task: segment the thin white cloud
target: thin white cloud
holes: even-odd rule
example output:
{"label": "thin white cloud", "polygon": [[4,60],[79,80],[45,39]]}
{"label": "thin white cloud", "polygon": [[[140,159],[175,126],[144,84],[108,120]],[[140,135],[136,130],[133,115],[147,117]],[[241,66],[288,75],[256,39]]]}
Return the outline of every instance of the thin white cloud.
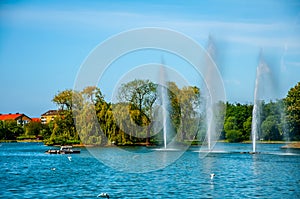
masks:
{"label": "thin white cloud", "polygon": [[289,66],[298,67],[300,67],[300,62],[286,62],[285,64]]}
{"label": "thin white cloud", "polygon": [[240,85],[241,83],[239,80],[235,79],[226,79],[223,81],[227,84],[229,84]]}
{"label": "thin white cloud", "polygon": [[81,9],[73,10],[41,9],[32,7],[30,8],[25,8],[19,7],[17,8],[7,8],[1,10],[0,15],[2,19],[7,18],[11,22],[19,24],[32,24],[37,23],[48,28],[65,28],[72,27],[89,30],[99,29],[112,30],[123,30],[140,27],[148,26],[165,27],[180,31],[188,34],[194,38],[202,40],[207,39],[209,33],[213,32],[217,37],[228,42],[231,42],[258,47],[277,47],[284,46],[300,48],[299,38],[295,35],[289,35],[288,31],[292,24],[279,23],[275,24],[259,22],[255,23],[251,22],[221,21],[211,20],[191,20],[179,19],[175,17],[171,19],[169,16],[144,13],[121,11],[102,11]]}

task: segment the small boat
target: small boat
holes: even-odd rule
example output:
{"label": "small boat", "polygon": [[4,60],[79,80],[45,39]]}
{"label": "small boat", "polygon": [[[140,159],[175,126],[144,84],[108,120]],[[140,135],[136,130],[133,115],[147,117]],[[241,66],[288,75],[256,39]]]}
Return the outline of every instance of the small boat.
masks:
{"label": "small boat", "polygon": [[45,152],[45,153],[50,154],[67,154],[80,153],[80,150],[74,150],[72,146],[61,146],[61,148],[59,150],[55,149],[50,149],[46,151]]}

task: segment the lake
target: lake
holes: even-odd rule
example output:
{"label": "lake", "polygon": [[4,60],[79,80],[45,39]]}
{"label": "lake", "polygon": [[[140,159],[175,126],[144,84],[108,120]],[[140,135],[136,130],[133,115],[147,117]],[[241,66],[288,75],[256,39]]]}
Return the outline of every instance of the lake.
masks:
{"label": "lake", "polygon": [[[70,161],[67,155],[51,155],[43,153],[50,148],[40,143],[0,143],[0,198],[97,198],[97,195],[103,192],[107,192],[111,198],[198,198],[300,198],[300,150],[288,151],[280,149],[281,144],[261,144],[257,147],[261,154],[244,154],[238,152],[251,150],[251,144],[240,144],[218,143],[215,148],[217,152],[208,154],[202,157],[198,147],[191,147],[186,152],[166,151],[161,151],[157,153],[153,153],[154,148],[140,147],[126,147],[122,148],[112,147],[87,149],[81,148],[81,154],[72,154]],[[131,160],[127,162],[123,161],[130,158],[139,160],[145,168],[148,164],[152,171],[143,173],[135,172],[140,165],[130,165]],[[176,157],[176,161],[163,168],[155,169],[150,164],[156,164],[168,160],[168,157]],[[133,155],[124,158],[120,153],[120,149]],[[106,165],[112,163],[118,164],[115,169]],[[104,161],[99,161],[99,157],[103,160],[112,160],[108,164]],[[211,173],[215,174],[214,179],[209,178]],[[155,154],[150,156],[144,156],[143,154]],[[93,154],[96,150],[97,155]],[[123,160],[118,162],[119,158]],[[148,157],[152,158],[151,162]]]}

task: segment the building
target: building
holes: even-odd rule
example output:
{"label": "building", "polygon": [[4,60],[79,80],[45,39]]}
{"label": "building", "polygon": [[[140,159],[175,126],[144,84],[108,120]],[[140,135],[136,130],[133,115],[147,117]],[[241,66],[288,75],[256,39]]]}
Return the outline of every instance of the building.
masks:
{"label": "building", "polygon": [[31,118],[32,120],[32,122],[36,122],[41,123],[41,119],[39,118]]}
{"label": "building", "polygon": [[11,113],[7,114],[0,114],[0,120],[5,121],[9,120],[13,120],[17,121],[17,124],[23,125],[29,123],[32,119],[24,114],[16,113],[14,114]]}
{"label": "building", "polygon": [[43,124],[47,124],[54,120],[56,116],[57,117],[59,114],[60,113],[56,110],[50,110],[41,115],[41,123]]}

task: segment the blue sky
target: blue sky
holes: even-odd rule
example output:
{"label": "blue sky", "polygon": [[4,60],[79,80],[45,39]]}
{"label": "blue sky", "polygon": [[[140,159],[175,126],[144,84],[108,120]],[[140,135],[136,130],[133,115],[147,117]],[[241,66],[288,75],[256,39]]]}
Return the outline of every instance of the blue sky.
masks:
{"label": "blue sky", "polygon": [[[219,0],[205,1],[181,1],[177,0],[167,1],[119,1],[1,1],[0,6],[0,88],[1,92],[0,105],[0,113],[22,112],[32,117],[38,117],[49,109],[56,108],[51,100],[58,91],[72,88],[81,64],[96,46],[110,37],[124,31],[136,28],[151,27],[158,27],[171,29],[182,33],[193,39],[203,46],[207,45],[209,34],[213,37],[216,53],[216,60],[222,76],[228,101],[232,102],[251,103],[253,98],[256,69],[259,61],[259,53],[263,48],[263,57],[272,70],[272,74],[275,84],[274,98],[281,98],[285,97],[289,89],[295,85],[300,79],[300,2],[295,0],[285,1],[257,0],[251,1],[231,0],[223,1]],[[107,72],[107,76],[99,85],[108,100],[121,72],[126,73],[130,68],[120,70],[123,64],[121,59]],[[146,53],[142,56],[135,56],[136,62],[124,62],[133,67],[148,61],[144,56],[152,56],[150,61],[157,59],[158,63],[161,59],[159,53]],[[165,62],[169,65],[179,65],[180,61],[176,62],[176,58],[166,55]]]}

